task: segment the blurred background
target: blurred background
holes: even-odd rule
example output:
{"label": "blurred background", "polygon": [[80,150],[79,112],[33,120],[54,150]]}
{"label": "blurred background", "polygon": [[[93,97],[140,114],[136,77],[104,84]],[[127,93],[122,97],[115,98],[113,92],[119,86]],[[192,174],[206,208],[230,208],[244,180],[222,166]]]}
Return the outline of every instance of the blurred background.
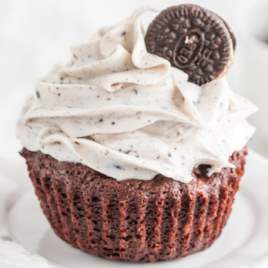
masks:
{"label": "blurred background", "polygon": [[[205,7],[217,13],[226,20],[234,31],[238,41],[238,45],[234,64],[228,74],[229,83],[234,91],[247,96],[260,107],[260,111],[250,118],[250,122],[259,129],[249,145],[263,155],[268,156],[268,88],[266,78],[268,78],[268,0],[226,0],[222,1],[208,0],[193,0],[189,1],[169,0],[136,0],[132,1],[122,0],[48,0],[44,1],[30,0],[0,0],[0,68],[1,78],[0,107],[1,111],[0,122],[1,128],[0,135],[1,147],[0,154],[1,172],[10,172],[10,166],[19,157],[17,153],[21,148],[15,136],[15,126],[18,115],[27,94],[33,91],[33,79],[44,74],[60,59],[68,56],[70,45],[86,41],[89,34],[106,25],[116,23],[128,16],[136,9],[143,5],[148,4],[161,10],[169,6],[185,3],[194,3]],[[146,26],[152,20],[155,14],[144,15],[144,22]],[[17,167],[12,172],[17,175],[21,168]]]}

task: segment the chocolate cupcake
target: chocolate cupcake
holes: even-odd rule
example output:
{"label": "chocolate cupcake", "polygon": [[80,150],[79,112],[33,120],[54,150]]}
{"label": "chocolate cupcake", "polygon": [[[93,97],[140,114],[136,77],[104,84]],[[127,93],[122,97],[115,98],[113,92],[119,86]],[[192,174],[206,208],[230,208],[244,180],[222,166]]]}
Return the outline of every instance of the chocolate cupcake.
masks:
{"label": "chocolate cupcake", "polygon": [[35,93],[28,98],[18,120],[17,133],[23,148],[21,154],[26,160],[30,176],[43,211],[57,236],[73,246],[93,255],[111,259],[150,262],[184,257],[189,254],[203,250],[210,246],[220,234],[228,219],[240,179],[244,173],[246,145],[255,130],[245,119],[258,109],[246,99],[233,93],[224,77],[234,53],[234,37],[229,27],[218,15],[193,5],[183,5],[164,10],[149,26],[146,36],[140,21],[141,14],[152,9],[145,6],[118,25],[102,28],[84,44],[71,47],[72,57],[68,62],[62,62],[35,83]]}

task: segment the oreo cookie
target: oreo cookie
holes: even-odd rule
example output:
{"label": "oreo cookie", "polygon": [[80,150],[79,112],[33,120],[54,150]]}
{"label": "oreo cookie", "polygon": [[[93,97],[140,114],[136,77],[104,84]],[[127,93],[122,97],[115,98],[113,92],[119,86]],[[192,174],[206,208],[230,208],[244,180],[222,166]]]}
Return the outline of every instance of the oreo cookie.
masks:
{"label": "oreo cookie", "polygon": [[146,34],[145,41],[148,52],[164,58],[170,62],[172,66],[180,69],[189,75],[189,81],[199,85],[201,85],[223,76],[228,70],[232,62],[236,43],[235,38],[229,26],[224,20],[214,13],[196,5],[179,5],[167,9],[161,12],[153,21],[149,26]]}

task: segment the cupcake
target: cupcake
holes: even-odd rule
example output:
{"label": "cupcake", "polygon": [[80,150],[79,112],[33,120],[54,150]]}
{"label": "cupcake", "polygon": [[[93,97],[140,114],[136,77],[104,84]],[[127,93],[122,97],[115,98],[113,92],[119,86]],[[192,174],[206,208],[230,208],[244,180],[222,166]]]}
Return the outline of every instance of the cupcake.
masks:
{"label": "cupcake", "polygon": [[30,178],[43,211],[56,235],[74,247],[93,255],[109,259],[148,262],[180,258],[210,247],[219,236],[229,217],[240,180],[244,173],[247,150],[246,145],[255,130],[245,119],[258,109],[246,99],[232,92],[224,76],[233,61],[235,49],[235,38],[229,26],[217,15],[196,5],[180,5],[163,10],[149,26],[146,33],[139,19],[143,13],[154,10],[146,6],[134,12],[131,17],[114,26],[108,26],[91,35],[87,43],[71,47],[71,57],[69,61],[61,62],[46,75],[35,82],[35,92],[28,97],[20,115],[17,126],[17,135],[23,147],[21,154],[26,160]]}

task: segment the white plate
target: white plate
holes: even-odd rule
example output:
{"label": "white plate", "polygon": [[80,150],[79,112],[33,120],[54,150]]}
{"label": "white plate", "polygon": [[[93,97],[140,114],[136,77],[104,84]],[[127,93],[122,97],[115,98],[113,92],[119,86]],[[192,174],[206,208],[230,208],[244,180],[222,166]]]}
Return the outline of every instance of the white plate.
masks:
{"label": "white plate", "polygon": [[[36,268],[43,267],[59,267],[59,266],[71,268],[99,268],[128,267],[137,268],[143,266],[147,268],[156,267],[175,268],[175,267],[198,268],[268,268],[268,175],[266,172],[268,165],[268,161],[255,153],[251,151],[248,157],[248,162],[246,168],[246,174],[242,179],[233,209],[227,225],[219,239],[215,242],[213,246],[203,252],[191,255],[183,259],[154,263],[144,263],[146,264],[115,261],[111,261],[89,255],[73,248],[58,238],[53,232],[41,211],[38,201],[32,189],[28,190],[19,198],[14,202],[8,214],[8,222],[7,227],[14,240],[18,242],[26,248],[35,256],[40,256],[49,261],[49,266],[43,266],[42,261],[39,266],[37,265],[31,266]],[[0,262],[1,260],[1,247],[0,249]]]}

